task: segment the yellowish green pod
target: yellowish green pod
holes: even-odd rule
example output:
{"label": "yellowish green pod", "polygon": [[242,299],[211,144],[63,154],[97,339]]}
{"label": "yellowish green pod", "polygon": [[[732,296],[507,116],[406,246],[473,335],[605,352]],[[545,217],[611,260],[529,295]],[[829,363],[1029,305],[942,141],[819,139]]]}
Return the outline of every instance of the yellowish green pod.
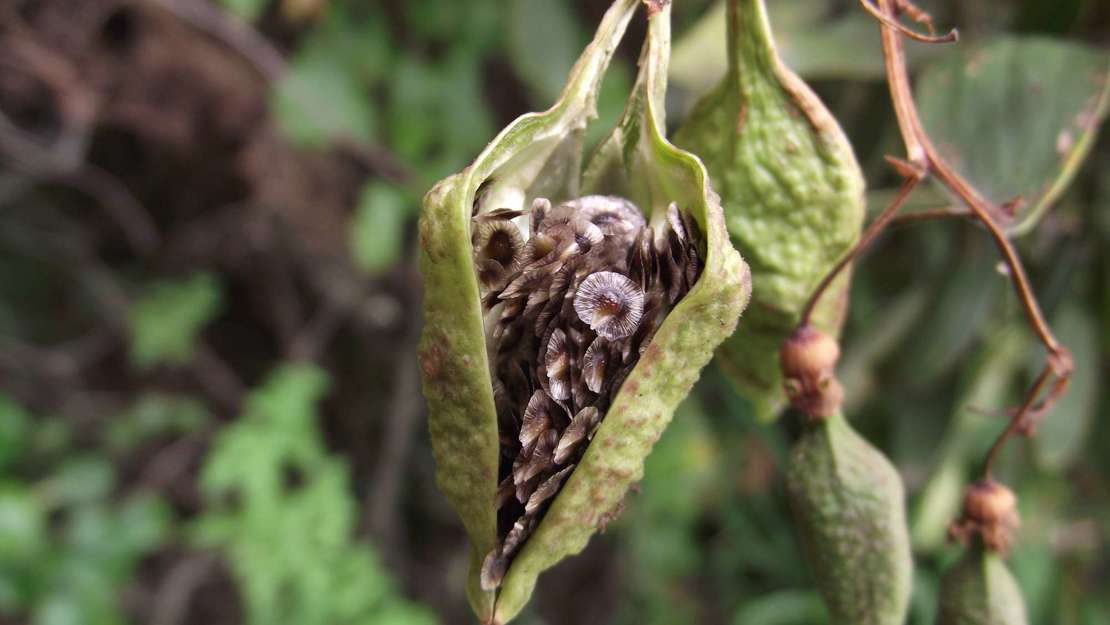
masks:
{"label": "yellowish green pod", "polygon": [[839,412],[827,418],[811,420],[792,449],[786,470],[786,487],[800,541],[834,625],[902,625],[905,621],[912,584],[912,557],[904,506],[904,489],[898,472],[884,456],[854,430]]}
{"label": "yellowish green pod", "polygon": [[[641,0],[618,0],[606,13],[593,40],[573,68],[561,98],[549,111],[524,115],[506,127],[465,170],[440,182],[426,195],[420,226],[421,269],[425,280],[425,321],[420,356],[438,484],[458,513],[470,537],[472,552],[467,595],[482,624],[507,623],[524,607],[541,572],[584,548],[590,536],[611,519],[629,486],[642,477],[644,459],[718,345],[733,332],[750,295],[750,270],[730,243],[718,197],[710,189],[707,172],[698,158],[671,145],[664,136],[662,105],[669,45],[669,7],[659,2],[649,3],[649,33],[641,59],[640,73],[619,125],[583,169],[582,136],[594,113],[597,92],[607,65]],[[490,210],[525,210],[537,196],[558,201],[599,193],[629,197],[641,208],[649,224],[665,223],[668,206],[677,202],[702,232],[701,276],[668,313],[621,384],[585,452],[511,562],[494,591],[482,588],[483,557],[499,543],[495,502],[499,477],[498,419],[471,238],[472,214]]]}
{"label": "yellowish green pod", "polygon": [[[728,70],[722,82],[695,106],[676,136],[676,143],[701,156],[721,194],[728,228],[734,244],[743,251],[755,277],[752,300],[743,325],[718,351],[718,362],[743,395],[753,402],[757,415],[764,420],[776,417],[785,401],[778,363],[778,348],[798,322],[800,312],[817,283],[857,241],[864,216],[864,180],[850,145],[834,118],[804,82],[784,65],[777,53],[763,0],[728,0]],[[833,336],[837,335],[844,308],[848,278],[846,271],[826,294],[812,322]]]}
{"label": "yellowish green pod", "polygon": [[959,560],[942,576],[939,603],[938,625],[1029,625],[1024,602],[1019,586],[998,552],[988,550],[977,539]]}

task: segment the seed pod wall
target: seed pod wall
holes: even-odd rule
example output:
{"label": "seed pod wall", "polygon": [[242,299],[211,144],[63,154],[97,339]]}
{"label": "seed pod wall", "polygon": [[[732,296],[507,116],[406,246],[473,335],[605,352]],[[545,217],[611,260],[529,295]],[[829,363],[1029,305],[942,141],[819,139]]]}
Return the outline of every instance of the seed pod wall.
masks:
{"label": "seed pod wall", "polygon": [[901,625],[905,620],[911,589],[913,564],[904,503],[904,491],[900,476],[886,457],[856,432],[846,420],[841,409],[842,391],[832,372],[840,352],[832,337],[805,325],[784,342],[781,361],[786,387],[794,407],[807,418],[802,433],[790,452],[785,475],[786,488],[800,542],[834,625]]}
{"label": "seed pod wall", "polygon": [[[727,20],[728,71],[721,83],[698,103],[676,135],[676,142],[702,157],[723,198],[727,227],[734,243],[743,250],[755,276],[751,306],[744,323],[717,352],[721,367],[763,419],[772,419],[785,404],[777,360],[780,344],[790,334],[814,286],[857,241],[864,214],[864,181],[850,144],[831,114],[806,84],[779,60],[763,0],[729,0]],[[846,303],[848,277],[846,272],[839,279],[833,294],[824,298],[813,319],[817,327],[836,335]]]}
{"label": "seed pod wall", "polygon": [[583,548],[592,534],[611,518],[630,484],[641,477],[644,458],[719,343],[732,332],[751,292],[749,270],[729,241],[722,210],[699,159],[672,146],[664,139],[662,105],[669,46],[669,6],[664,2],[645,2],[649,25],[637,79],[619,124],[583,168],[583,133],[594,112],[597,91],[610,59],[641,0],[617,1],[605,15],[594,38],[572,70],[561,99],[548,111],[523,116],[502,131],[467,169],[437,184],[426,196],[420,228],[426,323],[420,351],[438,482],[466,526],[472,548],[467,595],[482,623],[506,623],[522,609],[542,571]]}

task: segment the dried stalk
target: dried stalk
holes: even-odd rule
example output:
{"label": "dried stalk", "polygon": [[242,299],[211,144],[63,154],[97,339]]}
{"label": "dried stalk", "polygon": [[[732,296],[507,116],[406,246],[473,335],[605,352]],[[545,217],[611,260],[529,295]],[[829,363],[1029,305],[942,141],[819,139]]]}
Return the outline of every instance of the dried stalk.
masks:
{"label": "dried stalk", "polygon": [[[1037,421],[1066,390],[1074,366],[1069,350],[1059,343],[1044,317],[1017,252],[999,224],[1010,219],[1005,206],[999,207],[988,200],[941,156],[923,127],[913,97],[902,40],[902,36],[933,43],[955,41],[958,36],[955,30],[942,37],[933,36],[932,20],[927,13],[905,0],[860,0],[863,7],[880,21],[885,67],[894,109],[907,154],[907,161],[888,158],[906,179],[896,198],[868,227],[855,247],[818,285],[804,311],[799,325],[807,325],[814,306],[833,279],[894,220],[894,216],[910,192],[930,173],[962,201],[969,211],[968,215],[986,227],[1007,265],[1012,284],[1020,300],[1029,323],[1048,352],[1046,365],[1027,393],[1022,404],[1012,415],[1010,423],[994,442],[983,463],[983,477],[989,477],[995,459],[1006,441],[1016,433],[1031,434]],[[916,33],[898,21],[901,12],[929,28],[930,36]],[[1038,399],[1054,377],[1050,389],[1038,403]]]}

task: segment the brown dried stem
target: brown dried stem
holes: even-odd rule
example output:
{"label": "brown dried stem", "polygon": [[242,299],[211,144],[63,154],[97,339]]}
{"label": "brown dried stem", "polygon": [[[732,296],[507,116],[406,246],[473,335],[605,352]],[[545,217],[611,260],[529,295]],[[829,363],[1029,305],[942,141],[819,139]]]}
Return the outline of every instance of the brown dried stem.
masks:
{"label": "brown dried stem", "polygon": [[[1029,323],[1048,351],[1048,362],[1028,392],[1022,406],[1015,411],[1007,428],[1001,433],[988,453],[983,468],[984,476],[989,476],[993,461],[1006,441],[1016,433],[1030,433],[1036,422],[1066,390],[1073,363],[1069,351],[1058,342],[1042,313],[1018,254],[999,223],[1011,219],[1004,207],[996,206],[986,199],[941,156],[924,129],[914,101],[901,36],[906,35],[922,41],[955,41],[954,30],[950,38],[923,37],[898,22],[898,12],[906,12],[916,21],[926,24],[932,33],[931,17],[907,0],[864,0],[860,3],[880,21],[886,72],[894,109],[907,152],[908,162],[892,160],[907,179],[895,200],[867,229],[856,246],[819,284],[803,312],[800,326],[806,324],[816,303],[831,282],[893,219],[894,214],[908,193],[930,172],[966,205],[971,216],[986,227],[1007,265],[1012,284],[1021,302]],[[1041,403],[1034,404],[1053,376],[1055,381]]]}
{"label": "brown dried stem", "polygon": [[856,259],[888,225],[916,187],[924,177],[923,173],[919,173],[907,175],[900,190],[892,201],[868,226],[853,249],[838,262],[831,271],[827,273],[815,289],[802,312],[798,327],[804,327],[809,325],[813,311],[822,294],[843,269]]}

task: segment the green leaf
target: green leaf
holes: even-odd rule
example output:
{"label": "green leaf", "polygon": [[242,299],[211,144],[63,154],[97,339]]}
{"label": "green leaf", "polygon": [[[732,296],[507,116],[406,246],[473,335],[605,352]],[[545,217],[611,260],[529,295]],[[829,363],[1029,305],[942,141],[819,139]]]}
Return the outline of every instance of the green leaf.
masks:
{"label": "green leaf", "polygon": [[1071,350],[1075,366],[1066,394],[1058,400],[1052,409],[1039,424],[1035,435],[1032,439],[1036,460],[1041,468],[1050,471],[1063,471],[1072,464],[1087,441],[1087,435],[1096,410],[1099,405],[1099,390],[1104,381],[1101,369],[1099,333],[1095,320],[1075,303],[1070,302],[1054,317],[1052,325],[1060,342]]}
{"label": "green leaf", "polygon": [[[282,364],[247,398],[245,414],[219,432],[201,471],[200,487],[206,503],[205,512],[192,527],[191,537],[198,546],[223,550],[243,596],[247,624],[266,625],[277,622],[304,625],[331,625],[335,623],[375,623],[379,614],[405,612],[413,623],[429,623],[435,620],[411,615],[428,614],[404,600],[370,546],[353,540],[357,511],[347,468],[343,460],[328,453],[318,430],[319,404],[328,385],[328,375],[320,368],[304,364]],[[141,526],[144,517],[137,512],[129,517]]]}
{"label": "green leaf", "polygon": [[332,5],[326,20],[316,28],[291,61],[289,73],[274,87],[272,109],[280,126],[291,139],[308,146],[318,146],[337,139],[373,140],[376,132],[376,110],[370,97],[370,84],[390,70],[392,54],[384,20],[379,11],[371,11],[368,16],[356,17],[339,5]]}
{"label": "green leaf", "polygon": [[27,446],[31,431],[32,417],[20,404],[5,394],[0,393],[0,470],[4,469],[19,459]]}
{"label": "green leaf", "polygon": [[90,454],[66,460],[48,482],[50,496],[52,503],[67,505],[104,499],[110,494],[115,482],[115,470],[112,464],[107,458]]}
{"label": "green leaf", "polygon": [[393,186],[378,182],[369,182],[362,190],[349,232],[352,251],[358,266],[370,273],[376,273],[396,263],[401,255],[404,239],[404,228],[408,214],[406,198],[402,192]]}
{"label": "green leaf", "polygon": [[185,279],[160,281],[149,286],[133,303],[129,312],[131,328],[131,361],[138,369],[147,369],[158,364],[183,365],[191,359],[197,337],[203,329],[221,310],[221,286],[213,274],[199,273]]}
{"label": "green leaf", "polygon": [[508,57],[518,76],[532,89],[536,101],[543,105],[553,101],[559,96],[570,68],[574,63],[585,40],[584,34],[574,17],[569,4],[547,0],[512,0],[509,4],[506,32]]}
{"label": "green leaf", "polygon": [[[676,143],[691,150],[703,159],[721,196],[731,240],[750,263],[754,279],[751,305],[741,326],[718,351],[717,360],[763,420],[774,418],[785,401],[779,364],[779,347],[798,321],[803,308],[815,286],[857,240],[864,215],[863,178],[850,144],[835,120],[813,92],[783,62],[777,51],[763,0],[739,0],[728,22],[729,71],[719,85],[696,105],[676,135]],[[812,322],[831,333],[838,333],[848,279],[847,272],[826,292]]]}
{"label": "green leaf", "polygon": [[923,74],[915,89],[922,120],[941,154],[989,199],[1000,204],[1021,196],[1023,203],[1008,230],[1016,235],[1029,231],[1049,207],[1059,198],[1083,163],[1110,102],[1110,54],[1075,42],[1033,37],[1001,37],[978,49],[958,46]]}
{"label": "green leaf", "polygon": [[221,0],[221,3],[227,11],[244,20],[253,21],[260,17],[269,4],[270,0]]}
{"label": "green leaf", "polygon": [[123,451],[139,445],[153,437],[168,434],[183,434],[195,431],[201,427],[208,421],[210,416],[203,402],[197,398],[185,395],[176,395],[154,392],[141,394],[130,407],[117,417],[108,422],[105,438],[109,447],[117,451]]}

